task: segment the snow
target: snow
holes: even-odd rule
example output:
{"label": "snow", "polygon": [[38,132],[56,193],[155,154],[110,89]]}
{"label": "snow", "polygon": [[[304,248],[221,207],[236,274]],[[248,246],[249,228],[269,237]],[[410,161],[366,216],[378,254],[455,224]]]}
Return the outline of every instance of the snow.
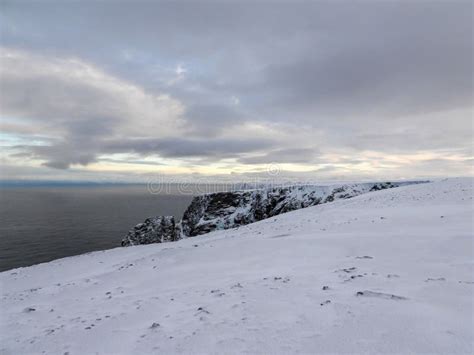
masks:
{"label": "snow", "polygon": [[48,353],[53,354],[246,353],[408,353],[469,354],[473,352],[473,317],[474,263],[472,243],[473,235],[473,179],[446,180],[379,191],[288,213],[240,228],[216,232],[171,243],[138,246],[91,253],[0,273],[1,297],[0,348],[2,354]]}
{"label": "snow", "polygon": [[[178,224],[181,228],[181,237],[194,236],[208,233],[212,231],[233,228],[276,216],[283,213],[337,200],[351,198],[361,194],[384,189],[429,182],[427,181],[401,181],[399,182],[382,182],[336,185],[310,185],[275,187],[261,189],[215,193],[195,196],[186,210],[180,223]],[[124,239],[124,244],[142,244],[139,239],[128,237]],[[157,239],[153,236],[149,237],[148,241]]]}

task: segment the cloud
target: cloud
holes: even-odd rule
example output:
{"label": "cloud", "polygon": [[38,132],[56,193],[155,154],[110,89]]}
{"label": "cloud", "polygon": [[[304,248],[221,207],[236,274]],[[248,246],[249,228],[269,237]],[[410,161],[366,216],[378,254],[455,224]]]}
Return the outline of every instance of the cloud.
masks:
{"label": "cloud", "polygon": [[[4,48],[0,59],[2,71],[2,115],[7,118],[4,125],[5,131],[18,134],[33,133],[46,135],[48,144],[23,145],[14,147],[34,158],[44,160],[44,166],[65,170],[72,165],[86,165],[97,161],[101,154],[132,152],[145,156],[157,156],[169,158],[199,157],[209,159],[220,159],[267,148],[272,145],[271,140],[262,138],[217,138],[213,140],[183,137],[185,129],[206,130],[212,122],[212,117],[220,116],[221,120],[238,118],[235,114],[218,105],[194,105],[188,110],[177,100],[165,94],[152,94],[135,85],[112,76],[88,63],[72,58],[49,58],[21,51]],[[193,119],[192,124],[183,127],[185,113]],[[16,122],[7,122],[10,117]],[[207,131],[215,129],[215,125]]]}
{"label": "cloud", "polygon": [[395,155],[431,155],[423,168],[439,172],[441,166],[470,169],[465,160],[454,164],[452,158],[472,155],[472,52],[472,2],[307,2],[287,3],[259,2],[250,6],[246,3],[189,3],[125,2],[113,7],[102,2],[46,3],[23,3],[6,1],[1,21],[3,51],[1,59],[2,122],[5,131],[23,137],[40,137],[45,144],[17,147],[49,166],[60,168],[94,163],[104,155],[129,152],[145,157],[152,156],[205,166],[226,159],[234,159],[235,167],[253,169],[268,162],[291,163],[310,166],[323,161],[326,165],[318,169],[341,169],[341,161],[362,168],[389,159]]}
{"label": "cloud", "polygon": [[212,140],[204,139],[190,139],[179,137],[174,138],[158,139],[132,139],[107,142],[104,147],[104,151],[109,152],[132,152],[147,155],[151,155],[156,154],[162,157],[171,158],[184,158],[197,157],[217,159],[221,159],[235,157],[242,153],[251,152],[267,149],[277,143],[269,139],[259,138],[241,138],[227,139],[217,138]]}
{"label": "cloud", "polygon": [[[1,100],[2,116],[21,119],[45,129],[67,133],[73,132],[85,136],[92,136],[116,133],[137,136],[152,132],[162,135],[173,131],[179,127],[183,107],[180,102],[165,94],[154,95],[133,84],[110,75],[91,64],[74,58],[47,57],[13,49],[2,48],[0,59],[2,96]],[[128,132],[120,131],[127,128]]]}
{"label": "cloud", "polygon": [[1,76],[1,107],[3,126],[12,133],[23,133],[34,128],[35,133],[49,136],[50,145],[30,147],[31,154],[46,160],[47,167],[66,168],[72,164],[87,164],[96,160],[105,139],[122,139],[130,137],[161,137],[176,133],[182,124],[183,105],[179,101],[164,94],[157,95],[148,93],[139,87],[110,75],[90,64],[74,58],[50,58],[21,51],[3,48],[0,58]]}
{"label": "cloud", "polygon": [[197,135],[204,135],[208,136],[218,134],[223,130],[228,129],[234,126],[243,124],[243,122],[249,120],[251,117],[246,117],[244,113],[233,107],[228,104],[210,103],[198,103],[188,106],[185,115],[188,125],[185,129]]}
{"label": "cloud", "polygon": [[238,160],[240,163],[247,164],[261,164],[284,163],[298,163],[309,164],[314,163],[315,159],[318,155],[318,151],[314,149],[306,148],[294,148],[290,149],[280,149],[274,150],[262,155],[253,156],[247,157],[243,157]]}

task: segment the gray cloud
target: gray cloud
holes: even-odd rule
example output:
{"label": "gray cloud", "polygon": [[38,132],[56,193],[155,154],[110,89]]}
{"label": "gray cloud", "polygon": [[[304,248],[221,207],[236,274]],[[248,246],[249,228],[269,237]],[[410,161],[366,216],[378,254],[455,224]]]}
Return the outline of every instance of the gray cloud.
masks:
{"label": "gray cloud", "polygon": [[240,124],[244,121],[250,119],[243,114],[245,113],[239,112],[236,108],[229,105],[221,104],[196,104],[188,106],[185,116],[187,118],[188,124],[187,130],[197,135],[201,135],[212,136],[227,128]]}
{"label": "gray cloud", "polygon": [[[10,134],[40,136],[46,143],[21,148],[52,167],[66,168],[73,164],[87,165],[105,154],[126,153],[167,158],[198,158],[205,162],[234,157],[238,163],[252,165],[270,162],[309,164],[326,155],[352,155],[355,162],[364,151],[392,154],[426,153],[455,155],[462,151],[472,154],[472,2],[308,2],[286,3],[276,2],[238,3],[194,2],[178,3],[156,2],[123,2],[112,5],[107,2],[21,2],[5,1],[0,18],[3,47],[22,58],[2,57],[1,98],[3,125]],[[250,132],[252,126],[276,127],[267,139],[262,132]],[[449,163],[440,156],[441,161],[425,163],[440,166]],[[300,128],[289,132],[284,125]]]}
{"label": "gray cloud", "polygon": [[135,139],[123,140],[112,142],[106,142],[104,149],[107,152],[133,152],[148,155],[157,155],[170,158],[203,157],[219,159],[238,156],[239,153],[244,153],[257,151],[269,148],[276,144],[269,139],[257,139],[251,138],[229,139],[216,138],[212,140],[200,139],[171,138],[165,139]]}
{"label": "gray cloud", "polygon": [[284,163],[299,163],[310,164],[314,163],[316,157],[318,153],[317,150],[308,148],[294,148],[290,149],[279,149],[271,151],[265,154],[249,157],[244,157],[239,159],[238,161],[244,164],[261,164]]}
{"label": "gray cloud", "polygon": [[[420,3],[414,4],[372,4],[350,14],[343,11],[338,27],[324,34],[331,35],[331,39],[321,40],[318,36],[308,39],[299,56],[280,62],[272,63],[265,69],[263,82],[269,90],[275,90],[286,106],[308,105],[319,112],[351,114],[376,112],[389,116],[447,109],[472,105],[472,77],[466,74],[472,70],[472,14],[467,4],[445,3]],[[321,44],[327,44],[327,49],[321,50]]]}
{"label": "gray cloud", "polygon": [[[63,142],[58,142],[51,145],[23,146],[15,146],[23,152],[16,155],[46,160],[44,166],[60,169],[67,169],[73,164],[85,165],[98,161],[98,155],[120,153],[134,153],[144,156],[152,156],[166,158],[201,158],[208,162],[216,161],[226,158],[238,157],[241,153],[256,152],[267,149],[275,145],[273,141],[266,139],[243,138],[239,139],[216,139],[212,140],[176,138],[150,139],[152,138],[141,139],[102,140],[89,143],[85,146],[83,141],[71,139]],[[112,159],[99,159],[103,161],[115,161]],[[132,159],[131,163],[136,164]]]}

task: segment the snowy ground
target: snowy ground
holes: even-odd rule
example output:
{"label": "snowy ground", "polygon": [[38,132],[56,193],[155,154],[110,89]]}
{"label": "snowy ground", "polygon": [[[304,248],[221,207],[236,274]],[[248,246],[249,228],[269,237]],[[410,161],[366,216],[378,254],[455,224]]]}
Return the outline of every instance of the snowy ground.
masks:
{"label": "snowy ground", "polygon": [[458,353],[473,353],[473,192],[471,179],[451,179],[445,181],[386,190],[293,212],[237,229],[217,232],[172,243],[121,248],[62,259],[50,263],[3,272],[0,276],[1,294],[0,350],[5,354],[45,353],[49,354],[250,353]]}

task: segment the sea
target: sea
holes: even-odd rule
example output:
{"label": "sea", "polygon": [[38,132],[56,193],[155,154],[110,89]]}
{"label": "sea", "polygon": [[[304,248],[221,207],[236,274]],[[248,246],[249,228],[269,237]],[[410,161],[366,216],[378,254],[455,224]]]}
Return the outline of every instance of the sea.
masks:
{"label": "sea", "polygon": [[183,192],[177,190],[160,192],[149,188],[147,185],[125,185],[59,186],[9,186],[0,188],[0,271],[42,263],[56,259],[94,251],[120,247],[122,239],[133,226],[143,221],[148,217],[160,215],[173,215],[180,220],[193,195],[189,190]]}

